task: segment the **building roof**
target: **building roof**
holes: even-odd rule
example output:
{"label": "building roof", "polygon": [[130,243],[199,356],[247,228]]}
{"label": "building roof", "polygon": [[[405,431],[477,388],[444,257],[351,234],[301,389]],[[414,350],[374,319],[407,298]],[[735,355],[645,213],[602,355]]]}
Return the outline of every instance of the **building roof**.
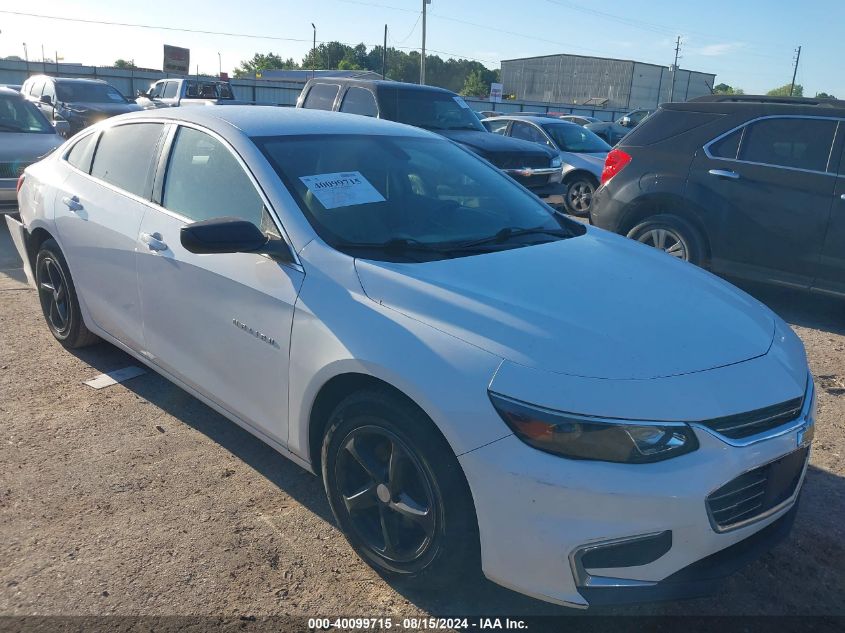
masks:
{"label": "building roof", "polygon": [[[648,62],[644,62],[636,60],[616,58],[593,56],[565,53],[553,54],[503,60],[500,63],[527,61],[531,60],[548,58],[571,57],[577,58],[609,61],[627,63],[645,65],[662,68],[666,68],[667,66]],[[688,72],[701,74],[715,77],[715,73],[710,73],[681,68],[679,66],[678,71]]]}

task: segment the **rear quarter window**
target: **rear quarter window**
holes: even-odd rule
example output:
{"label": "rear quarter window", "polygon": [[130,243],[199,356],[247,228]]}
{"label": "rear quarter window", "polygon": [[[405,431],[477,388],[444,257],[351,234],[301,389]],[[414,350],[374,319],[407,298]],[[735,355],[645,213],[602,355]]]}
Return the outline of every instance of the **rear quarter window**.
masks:
{"label": "rear quarter window", "polygon": [[651,145],[663,141],[720,119],[723,115],[719,114],[667,109],[660,108],[625,136],[623,144],[631,146],[642,146]]}
{"label": "rear quarter window", "polygon": [[68,163],[74,167],[86,173],[90,173],[91,163],[96,143],[97,134],[93,133],[84,137],[75,143],[65,157]]}

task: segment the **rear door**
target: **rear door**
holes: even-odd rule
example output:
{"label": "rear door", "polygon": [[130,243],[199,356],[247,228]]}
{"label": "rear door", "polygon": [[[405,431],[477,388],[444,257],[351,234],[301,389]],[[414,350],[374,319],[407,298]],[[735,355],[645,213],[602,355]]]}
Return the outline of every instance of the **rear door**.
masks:
{"label": "rear door", "polygon": [[845,120],[839,120],[837,139],[834,150],[834,156],[838,156],[837,175],[833,192],[830,219],[821,255],[818,275],[813,285],[818,290],[840,294],[845,294]]}
{"label": "rear door", "polygon": [[792,116],[767,116],[755,120],[710,142],[697,152],[691,167],[687,184],[687,197],[695,201],[705,222],[711,249],[711,266],[715,271],[763,281],[770,281],[807,288],[816,276],[830,212],[835,176],[831,171],[830,157],[838,121],[829,118]]}
{"label": "rear door", "polygon": [[155,199],[161,204],[150,208],[139,231],[144,247],[139,249],[138,268],[146,348],[145,355],[167,372],[175,376],[268,437],[282,444],[287,442],[287,397],[289,345],[294,305],[304,274],[299,266],[280,263],[262,255],[246,253],[193,255],[180,244],[180,228],[192,222],[230,215],[253,222],[268,235],[279,236],[281,231],[254,179],[231,147],[218,137],[204,130],[182,125],[172,141],[162,180],[156,187]]}
{"label": "rear door", "polygon": [[152,190],[153,169],[164,127],[162,123],[133,123],[110,127],[100,134],[92,133],[78,141],[66,156],[69,174],[55,198],[55,220],[61,243],[79,295],[95,324],[133,349],[142,350],[142,333],[136,269],[136,247],[140,225]]}

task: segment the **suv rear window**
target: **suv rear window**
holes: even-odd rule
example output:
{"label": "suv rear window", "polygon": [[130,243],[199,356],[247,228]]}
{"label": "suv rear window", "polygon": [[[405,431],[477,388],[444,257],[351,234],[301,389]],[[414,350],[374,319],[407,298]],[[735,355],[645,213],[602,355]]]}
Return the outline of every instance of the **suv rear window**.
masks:
{"label": "suv rear window", "polygon": [[328,110],[332,110],[334,102],[339,91],[339,85],[327,84],[314,84],[310,89],[305,99],[303,106],[310,109]]}
{"label": "suv rear window", "polygon": [[724,115],[712,113],[706,113],[682,110],[673,110],[661,108],[645,119],[641,123],[625,136],[623,143],[629,146],[642,146],[651,145],[717,120]]}

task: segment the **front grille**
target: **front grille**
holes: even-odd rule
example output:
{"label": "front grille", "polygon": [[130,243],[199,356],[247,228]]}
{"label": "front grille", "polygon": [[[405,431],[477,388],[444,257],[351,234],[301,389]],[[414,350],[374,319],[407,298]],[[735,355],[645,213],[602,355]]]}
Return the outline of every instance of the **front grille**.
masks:
{"label": "front grille", "polygon": [[799,397],[782,403],[748,412],[702,421],[701,424],[722,435],[730,438],[737,439],[748,437],[782,425],[795,419],[800,415],[803,404],[803,398]]}
{"label": "front grille", "polygon": [[0,162],[0,178],[18,178],[31,163],[20,161],[15,161],[11,162]]}
{"label": "front grille", "polygon": [[490,161],[499,168],[502,169],[541,168],[547,168],[551,166],[551,159],[543,154],[505,153],[495,153],[490,156]]}
{"label": "front grille", "polygon": [[809,448],[805,447],[774,461],[743,474],[711,493],[706,500],[707,511],[716,530],[723,531],[760,516],[781,504],[793,495],[800,480],[808,454]]}
{"label": "front grille", "polygon": [[542,187],[549,184],[550,176],[546,175],[521,176],[519,175],[513,174],[514,179],[524,186],[528,188]]}

